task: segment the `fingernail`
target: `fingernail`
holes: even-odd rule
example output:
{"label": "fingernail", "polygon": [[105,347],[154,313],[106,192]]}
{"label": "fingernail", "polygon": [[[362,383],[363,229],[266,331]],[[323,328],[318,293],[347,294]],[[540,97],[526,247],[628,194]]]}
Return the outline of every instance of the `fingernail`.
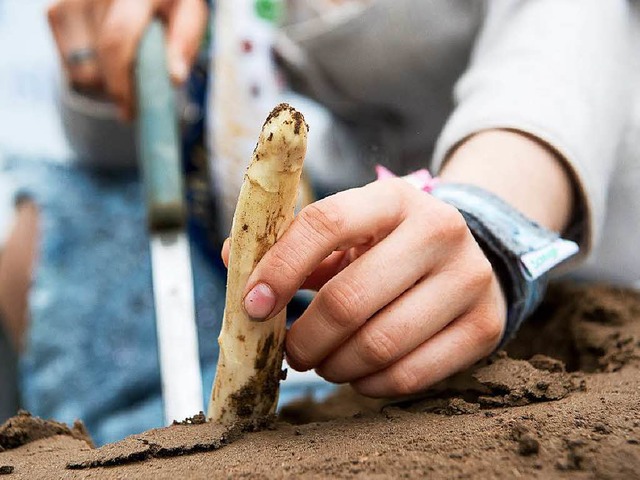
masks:
{"label": "fingernail", "polygon": [[259,283],[247,294],[244,300],[244,306],[245,310],[250,317],[255,320],[265,320],[272,312],[276,303],[276,297],[271,287],[263,283]]}
{"label": "fingernail", "polygon": [[183,84],[186,80],[189,72],[189,68],[187,64],[182,57],[177,56],[172,59],[171,65],[171,74],[173,78],[173,81],[179,84]]}

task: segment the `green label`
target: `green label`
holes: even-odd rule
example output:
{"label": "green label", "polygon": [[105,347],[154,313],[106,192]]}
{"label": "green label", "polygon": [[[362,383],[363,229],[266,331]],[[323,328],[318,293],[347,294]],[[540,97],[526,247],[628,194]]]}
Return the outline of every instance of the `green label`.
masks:
{"label": "green label", "polygon": [[255,4],[255,8],[257,15],[261,18],[274,23],[279,21],[282,16],[282,2],[278,0],[256,0]]}

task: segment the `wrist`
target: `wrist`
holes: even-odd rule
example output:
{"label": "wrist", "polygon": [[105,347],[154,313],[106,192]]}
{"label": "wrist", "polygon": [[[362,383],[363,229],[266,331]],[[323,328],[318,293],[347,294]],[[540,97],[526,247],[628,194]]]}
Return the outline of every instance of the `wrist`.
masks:
{"label": "wrist", "polygon": [[578,248],[575,243],[561,239],[558,234],[547,229],[526,218],[515,209],[494,195],[477,187],[468,185],[440,183],[431,192],[437,198],[456,207],[463,215],[471,232],[489,260],[500,283],[508,306],[506,327],[501,346],[513,337],[524,320],[533,312],[540,302],[547,286],[548,274],[555,266],[577,253]]}

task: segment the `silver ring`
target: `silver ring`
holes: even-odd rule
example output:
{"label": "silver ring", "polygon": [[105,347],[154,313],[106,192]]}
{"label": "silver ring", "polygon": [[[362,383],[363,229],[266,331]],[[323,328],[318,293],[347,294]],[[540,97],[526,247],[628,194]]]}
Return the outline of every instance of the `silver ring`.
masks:
{"label": "silver ring", "polygon": [[79,48],[71,51],[67,56],[67,62],[71,65],[79,65],[86,62],[94,60],[96,57],[96,51],[92,48],[86,47],[88,48]]}

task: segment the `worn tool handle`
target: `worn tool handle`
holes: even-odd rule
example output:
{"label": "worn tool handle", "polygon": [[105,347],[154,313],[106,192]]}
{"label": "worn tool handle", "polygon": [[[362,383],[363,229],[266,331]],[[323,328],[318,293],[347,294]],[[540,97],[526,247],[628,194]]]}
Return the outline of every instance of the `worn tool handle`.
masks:
{"label": "worn tool handle", "polygon": [[186,220],[186,210],[180,154],[180,141],[174,92],[169,77],[163,27],[159,20],[151,23],[143,37],[140,44],[135,71],[137,94],[137,144],[147,204],[149,226],[151,230],[162,230],[182,227]]}

